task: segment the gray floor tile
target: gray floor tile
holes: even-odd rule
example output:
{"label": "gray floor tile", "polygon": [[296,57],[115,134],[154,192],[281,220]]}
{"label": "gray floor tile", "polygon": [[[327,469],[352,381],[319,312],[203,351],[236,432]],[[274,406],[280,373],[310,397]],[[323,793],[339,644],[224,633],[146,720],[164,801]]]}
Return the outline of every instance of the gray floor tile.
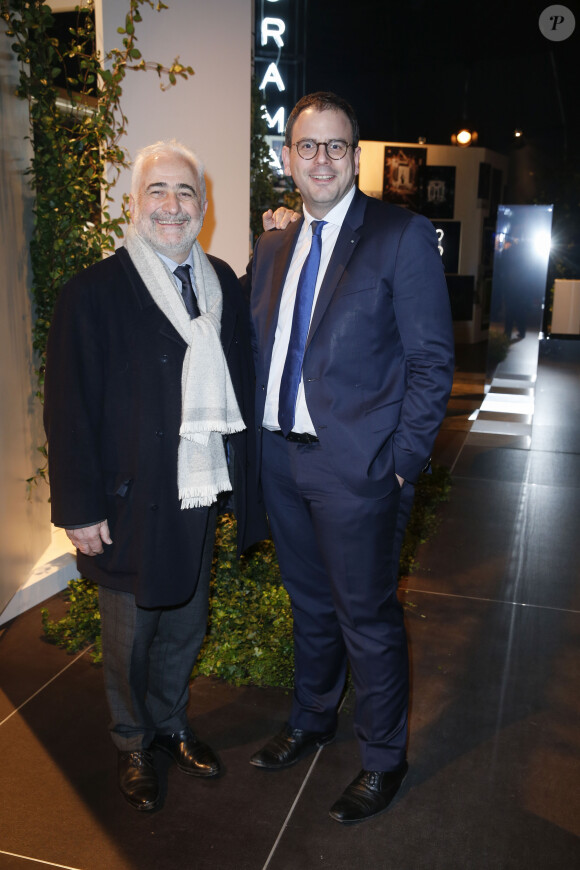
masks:
{"label": "gray floor tile", "polygon": [[[0,745],[4,802],[0,844],[0,870],[19,870],[39,863],[85,870],[374,870],[566,870],[580,866],[579,658],[580,616],[578,519],[580,506],[580,343],[556,342],[541,351],[531,441],[523,450],[513,439],[466,441],[470,416],[479,401],[485,347],[459,348],[454,394],[433,457],[452,469],[451,501],[441,506],[439,532],[419,549],[417,571],[400,583],[409,637],[412,685],[409,750],[410,773],[390,811],[362,826],[342,827],[328,817],[328,808],[361,767],[352,725],[353,697],[346,698],[335,743],[283,772],[269,774],[249,766],[248,757],[284,722],[290,705],[289,692],[280,689],[236,688],[205,678],[194,681],[189,712],[197,730],[221,755],[227,773],[210,783],[183,776],[164,755],[156,758],[162,784],[162,808],[153,814],[137,814],[123,799],[116,786],[116,754],[107,734],[107,713],[100,670],[85,656],[76,660],[43,641],[38,607],[0,630]],[[56,618],[65,605],[55,598],[49,608]]]}

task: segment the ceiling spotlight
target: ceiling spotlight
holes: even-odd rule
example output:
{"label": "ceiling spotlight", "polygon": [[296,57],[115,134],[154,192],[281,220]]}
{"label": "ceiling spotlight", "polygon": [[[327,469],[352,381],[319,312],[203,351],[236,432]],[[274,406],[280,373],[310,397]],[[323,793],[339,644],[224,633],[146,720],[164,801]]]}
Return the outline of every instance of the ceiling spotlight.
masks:
{"label": "ceiling spotlight", "polygon": [[451,136],[451,140],[452,144],[462,147],[467,147],[477,142],[478,133],[465,127],[459,130],[458,133]]}
{"label": "ceiling spotlight", "polygon": [[517,128],[514,131],[514,138],[520,138],[523,136],[523,132],[521,129]]}

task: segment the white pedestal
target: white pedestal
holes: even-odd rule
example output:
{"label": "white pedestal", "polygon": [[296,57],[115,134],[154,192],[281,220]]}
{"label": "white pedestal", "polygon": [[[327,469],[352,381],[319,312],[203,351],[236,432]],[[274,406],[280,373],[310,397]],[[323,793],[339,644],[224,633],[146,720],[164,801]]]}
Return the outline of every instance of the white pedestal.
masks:
{"label": "white pedestal", "polygon": [[26,584],[18,590],[0,615],[0,626],[34,606],[46,600],[66,587],[69,581],[80,577],[76,564],[76,553],[64,531],[53,527],[51,543],[33,568]]}

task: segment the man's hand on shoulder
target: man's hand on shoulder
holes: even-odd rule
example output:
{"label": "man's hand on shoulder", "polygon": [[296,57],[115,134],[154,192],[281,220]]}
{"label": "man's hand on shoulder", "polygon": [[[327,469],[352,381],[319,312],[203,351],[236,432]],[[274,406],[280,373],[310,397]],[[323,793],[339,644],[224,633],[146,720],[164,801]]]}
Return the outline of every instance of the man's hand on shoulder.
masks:
{"label": "man's hand on shoulder", "polygon": [[264,232],[275,229],[285,229],[290,223],[295,222],[300,219],[301,215],[293,210],[284,207],[280,207],[274,212],[269,208],[262,216]]}
{"label": "man's hand on shoulder", "polygon": [[85,555],[94,556],[103,552],[103,543],[108,544],[112,544],[107,519],[102,522],[82,528],[72,529],[65,529],[66,533],[68,537],[76,548]]}

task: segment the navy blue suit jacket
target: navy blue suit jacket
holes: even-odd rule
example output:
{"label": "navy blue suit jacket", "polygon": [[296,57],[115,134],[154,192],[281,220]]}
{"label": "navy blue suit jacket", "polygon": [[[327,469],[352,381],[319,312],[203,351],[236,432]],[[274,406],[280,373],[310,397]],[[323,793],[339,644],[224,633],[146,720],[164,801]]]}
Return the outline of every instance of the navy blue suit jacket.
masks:
{"label": "navy blue suit jacket", "polygon": [[[433,444],[444,415],[452,385],[454,366],[453,332],[448,293],[434,228],[427,219],[402,208],[372,199],[357,190],[341,229],[316,302],[304,356],[303,373],[307,406],[320,441],[330,456],[337,474],[355,494],[380,499],[398,486],[395,473],[414,483],[429,461]],[[256,245],[251,266],[251,310],[256,343],[257,392],[256,407],[258,427],[263,418],[267,383],[282,290],[302,222],[296,222],[283,231],[263,233]]]}

